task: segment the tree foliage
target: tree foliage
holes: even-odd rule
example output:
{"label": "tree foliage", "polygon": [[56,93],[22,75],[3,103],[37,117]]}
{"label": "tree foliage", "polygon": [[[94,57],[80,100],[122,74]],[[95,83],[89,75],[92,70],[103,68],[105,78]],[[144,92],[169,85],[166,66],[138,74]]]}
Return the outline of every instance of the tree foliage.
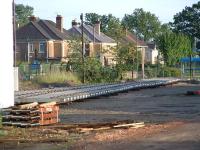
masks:
{"label": "tree foliage", "polygon": [[134,32],[138,34],[141,38],[143,36],[145,41],[147,41],[151,39],[154,39],[158,33],[159,33],[161,24],[158,18],[154,14],[145,11],[141,8],[142,9],[135,9],[132,14],[125,14],[125,15],[122,20],[122,23],[124,27],[125,27],[132,32]]}
{"label": "tree foliage", "polygon": [[[101,19],[101,15],[94,13],[86,13],[85,16],[86,24],[93,26],[96,22],[96,21]],[[101,24],[101,28],[102,30],[102,26]]]}
{"label": "tree foliage", "polygon": [[171,27],[169,23],[164,23],[166,24],[162,24],[160,30],[159,34],[160,33],[159,35],[164,33],[171,32],[172,32]]}
{"label": "tree foliage", "polygon": [[108,17],[108,21],[107,26],[105,29],[105,33],[109,36],[113,38],[113,39],[117,41],[121,40],[121,39],[125,34],[124,30],[119,19],[120,18],[117,18],[111,15],[106,16]]}
{"label": "tree foliage", "polygon": [[188,35],[192,37],[196,37],[200,38],[200,6],[200,2],[196,3],[198,4],[193,4],[193,6],[191,7],[185,7],[185,9],[175,15],[173,19],[174,19],[174,22],[172,23],[171,24],[174,30],[174,31],[183,33]]}
{"label": "tree foliage", "polygon": [[[136,45],[133,43],[120,43],[118,46],[117,50],[116,48],[116,60],[117,64],[116,68],[117,68],[119,74],[122,75],[123,73],[124,72],[129,71],[136,70],[137,61],[139,62],[140,59],[139,52],[137,52]],[[137,57],[138,55],[138,59]]]}
{"label": "tree foliage", "polygon": [[82,79],[83,73],[84,70],[85,74],[85,80],[90,83],[110,82],[111,82],[115,81],[118,77],[118,74],[116,70],[112,68],[107,67],[103,67],[99,59],[97,58],[86,56],[84,56],[84,64],[82,60],[81,46],[81,42],[79,38],[75,38],[77,39],[72,39],[69,43],[69,57],[68,66],[71,66],[71,71],[73,71],[77,73],[80,79]]}
{"label": "tree foliage", "polygon": [[101,23],[100,27],[102,32],[111,37],[117,41],[124,35],[124,31],[119,18],[117,18],[111,14],[105,15],[101,15],[94,13],[86,13],[85,17],[86,19],[86,23],[93,26],[96,22],[98,19]]}
{"label": "tree foliage", "polygon": [[185,57],[190,55],[191,51],[191,42],[189,37],[188,39],[188,36],[178,33],[168,32],[161,34],[157,40],[158,45],[160,50],[163,55],[165,63],[170,66],[174,66],[178,63],[180,58]]}
{"label": "tree foliage", "polygon": [[22,26],[28,23],[29,21],[28,17],[29,18],[32,14],[33,15],[34,8],[30,6],[26,5],[25,7],[23,4],[15,4],[16,19],[16,24],[20,26]]}

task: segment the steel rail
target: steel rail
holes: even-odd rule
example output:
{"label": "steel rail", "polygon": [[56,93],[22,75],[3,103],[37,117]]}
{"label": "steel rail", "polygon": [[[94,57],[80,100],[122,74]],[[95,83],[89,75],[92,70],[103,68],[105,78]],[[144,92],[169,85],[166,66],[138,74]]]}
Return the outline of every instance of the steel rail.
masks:
{"label": "steel rail", "polygon": [[95,97],[104,95],[108,95],[121,92],[126,91],[133,89],[148,88],[152,87],[161,86],[174,83],[182,80],[174,78],[167,78],[169,79],[164,78],[159,79],[148,79],[135,81],[129,82],[111,84],[107,84],[89,85],[77,87],[73,87],[69,88],[70,87],[62,88],[58,88],[41,90],[41,93],[38,89],[37,92],[32,94],[30,94],[32,93],[27,91],[27,94],[22,92],[23,97],[19,95],[15,97],[15,99],[16,103],[20,103],[31,102],[35,101],[40,102],[56,101],[59,103],[73,102],[74,101],[83,99]]}

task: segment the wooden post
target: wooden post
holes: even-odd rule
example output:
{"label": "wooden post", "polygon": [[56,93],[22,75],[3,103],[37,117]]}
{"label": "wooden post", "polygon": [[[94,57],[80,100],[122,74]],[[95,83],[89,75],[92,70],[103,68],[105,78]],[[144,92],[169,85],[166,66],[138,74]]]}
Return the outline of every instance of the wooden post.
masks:
{"label": "wooden post", "polygon": [[192,55],[190,55],[190,65],[189,63],[190,69],[190,81],[192,78]]}
{"label": "wooden post", "polygon": [[83,66],[83,70],[82,74],[83,72],[82,77],[82,83],[85,83],[85,69],[84,66],[85,68],[84,59],[84,30],[83,32],[84,28],[84,26],[83,28],[84,24],[83,21],[84,23],[83,18],[83,12],[80,16],[81,22],[81,32],[82,46],[82,62]]}
{"label": "wooden post", "polygon": [[141,49],[142,57],[141,61],[143,62],[141,62],[142,66],[142,79],[146,78],[145,77],[144,70],[144,59],[145,55],[144,57],[145,53],[144,55],[145,52],[143,48]]}

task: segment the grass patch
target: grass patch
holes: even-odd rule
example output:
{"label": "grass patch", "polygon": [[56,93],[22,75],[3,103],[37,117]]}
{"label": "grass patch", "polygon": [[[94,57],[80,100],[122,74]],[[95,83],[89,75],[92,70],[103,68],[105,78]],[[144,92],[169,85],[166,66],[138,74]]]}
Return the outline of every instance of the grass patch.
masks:
{"label": "grass patch", "polygon": [[2,114],[0,109],[0,128],[2,128]]}
{"label": "grass patch", "polygon": [[19,90],[29,90],[38,89],[42,88],[42,86],[35,82],[31,81],[25,81],[27,80],[24,81],[20,80],[19,83]]}
{"label": "grass patch", "polygon": [[35,77],[33,81],[34,81],[39,84],[48,84],[46,85],[50,84],[48,85],[55,84],[68,84],[77,85],[81,84],[80,80],[79,80],[77,75],[73,73],[69,72],[52,72],[50,73],[49,73],[45,75],[40,75]]}
{"label": "grass patch", "polygon": [[2,121],[2,113],[0,109],[0,137],[3,137],[7,135],[8,134],[7,131],[3,130]]}

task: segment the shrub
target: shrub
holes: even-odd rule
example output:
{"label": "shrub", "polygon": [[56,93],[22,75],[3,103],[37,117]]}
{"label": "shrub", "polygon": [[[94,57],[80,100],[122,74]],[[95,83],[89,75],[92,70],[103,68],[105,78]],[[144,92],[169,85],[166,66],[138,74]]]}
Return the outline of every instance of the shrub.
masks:
{"label": "shrub", "polygon": [[179,68],[168,67],[164,67],[160,69],[159,73],[159,77],[180,77],[181,76],[181,72]]}
{"label": "shrub", "polygon": [[118,73],[116,69],[108,67],[103,67],[101,70],[101,81],[104,82],[113,82],[117,80],[118,78]]}

